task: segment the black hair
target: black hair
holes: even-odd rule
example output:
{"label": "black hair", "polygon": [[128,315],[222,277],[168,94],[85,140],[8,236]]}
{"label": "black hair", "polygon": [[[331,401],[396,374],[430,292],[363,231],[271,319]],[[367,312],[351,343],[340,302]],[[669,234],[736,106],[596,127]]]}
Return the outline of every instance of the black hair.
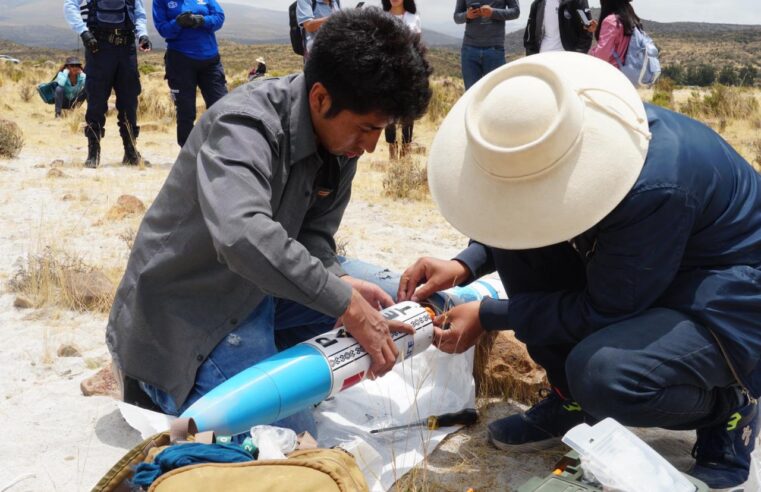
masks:
{"label": "black hair", "polygon": [[[403,6],[404,10],[413,14],[417,13],[416,5],[414,0],[403,0]],[[391,5],[390,0],[382,0],[381,2],[383,10],[387,12],[391,10]]]}
{"label": "black hair", "polygon": [[307,91],[316,83],[321,83],[331,96],[332,104],[326,116],[331,118],[344,109],[358,114],[381,113],[397,121],[408,122],[417,119],[425,113],[432,94],[429,82],[432,69],[425,56],[426,48],[421,42],[418,36],[392,16],[375,7],[358,9],[348,9],[333,13],[318,31],[304,68]]}
{"label": "black hair", "polygon": [[616,15],[624,27],[624,35],[631,36],[635,28],[642,28],[641,19],[637,16],[632,7],[629,0],[601,0],[601,10],[598,25],[595,34],[595,39],[599,40],[600,32],[603,20],[609,15]]}

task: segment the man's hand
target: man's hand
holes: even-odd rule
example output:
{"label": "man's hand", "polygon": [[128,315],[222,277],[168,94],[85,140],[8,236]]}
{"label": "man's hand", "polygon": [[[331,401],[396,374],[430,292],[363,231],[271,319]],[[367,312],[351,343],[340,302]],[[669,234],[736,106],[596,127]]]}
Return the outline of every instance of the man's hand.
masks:
{"label": "man's hand", "polygon": [[429,257],[419,259],[411,266],[404,271],[401,278],[397,298],[399,302],[407,300],[417,301],[426,299],[437,291],[453,287],[467,280],[471,275],[469,269],[462,263],[456,260],[447,261]]}
{"label": "man's hand", "polygon": [[138,43],[140,51],[144,52],[148,52],[151,51],[152,45],[147,35],[143,35],[139,37]]}
{"label": "man's hand", "polygon": [[382,376],[392,369],[397,359],[399,352],[390,335],[391,332],[403,332],[409,334],[414,334],[415,330],[410,326],[397,321],[389,321],[384,318],[379,311],[372,307],[357,290],[353,289],[349,306],[341,318],[344,327],[359,343],[371,358],[372,363],[367,376],[372,379]]}
{"label": "man's hand", "polygon": [[98,42],[94,35],[90,31],[86,30],[80,34],[84,46],[92,53],[96,53],[99,49]]}
{"label": "man's hand", "polygon": [[479,10],[480,16],[484,18],[489,18],[492,16],[493,12],[493,8],[489,5],[483,5]]}
{"label": "man's hand", "polygon": [[464,352],[477,343],[484,330],[481,325],[479,317],[480,300],[460,305],[441,315],[434,320],[434,332],[433,343],[442,351],[448,353],[460,353]]}
{"label": "man's hand", "polygon": [[373,283],[355,278],[348,275],[340,277],[340,278],[350,284],[354,290],[358,291],[362,296],[371,306],[380,310],[381,309],[389,307],[394,304],[394,300],[384,291],[380,287]]}
{"label": "man's hand", "polygon": [[474,19],[478,18],[480,15],[480,8],[468,8],[466,12],[466,18],[471,20]]}

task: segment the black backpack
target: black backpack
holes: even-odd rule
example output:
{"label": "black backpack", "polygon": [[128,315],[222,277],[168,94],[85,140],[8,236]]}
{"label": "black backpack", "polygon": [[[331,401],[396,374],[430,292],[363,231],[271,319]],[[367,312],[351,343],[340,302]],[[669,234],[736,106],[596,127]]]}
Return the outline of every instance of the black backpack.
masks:
{"label": "black backpack", "polygon": [[[304,43],[304,37],[302,29],[298,23],[296,12],[297,8],[297,2],[293,2],[289,7],[289,15],[290,37],[292,48],[295,53],[304,57],[305,52]],[[314,10],[318,0],[312,0],[312,9]],[[340,3],[338,0],[334,0],[339,7],[340,9]]]}

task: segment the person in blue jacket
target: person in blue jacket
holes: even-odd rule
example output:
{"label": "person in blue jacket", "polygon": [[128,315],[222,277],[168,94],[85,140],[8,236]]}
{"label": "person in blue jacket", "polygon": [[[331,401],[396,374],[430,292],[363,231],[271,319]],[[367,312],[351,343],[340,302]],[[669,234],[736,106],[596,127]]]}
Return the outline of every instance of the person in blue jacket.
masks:
{"label": "person in blue jacket", "polygon": [[545,369],[553,391],[526,412],[491,422],[488,439],[501,450],[536,450],[553,443],[572,427],[610,417],[627,426],[697,430],[691,474],[714,488],[733,487],[746,481],[759,426],[757,399],[761,385],[761,176],[721,137],[704,124],[657,106],[644,105],[627,79],[606,62],[578,53],[543,53],[508,64],[475,84],[451,110],[434,138],[428,164],[431,193],[445,219],[473,240],[453,261],[421,258],[401,275],[398,299],[422,299],[439,290],[497,270],[510,298],[462,304],[436,320],[434,342],[445,352],[461,352],[473,346],[484,331],[511,330],[527,346],[530,356]]}
{"label": "person in blue jacket", "polygon": [[81,62],[78,57],[68,57],[64,65],[55,78],[56,85],[54,94],[55,110],[55,118],[61,118],[63,109],[70,109],[75,107],[86,100],[86,96],[85,85],[86,75],[83,70]]}
{"label": "person in blue jacket", "polygon": [[165,57],[165,75],[175,103],[177,118],[177,142],[182,147],[190,134],[196,118],[196,92],[199,87],[207,109],[227,93],[225,74],[221,62],[215,32],[222,28],[225,18],[224,11],[216,0],[154,0],[152,10],[155,27],[162,37],[166,38],[167,46]]}

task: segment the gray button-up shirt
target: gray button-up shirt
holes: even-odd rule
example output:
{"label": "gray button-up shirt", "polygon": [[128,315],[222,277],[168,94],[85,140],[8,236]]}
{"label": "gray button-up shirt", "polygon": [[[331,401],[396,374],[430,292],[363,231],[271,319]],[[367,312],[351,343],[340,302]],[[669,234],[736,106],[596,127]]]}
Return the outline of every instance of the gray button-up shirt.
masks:
{"label": "gray button-up shirt", "polygon": [[351,183],[356,170],[356,159],[331,156],[334,182],[324,184],[323,164],[312,124],[303,74],[242,86],[218,102],[204,114],[189,137],[158,196],[143,219],[109,317],[106,342],[124,376],[143,381],[169,392],[179,407],[194,384],[196,370],[216,345],[268,295],[289,299],[337,318],[348,308],[352,287],[337,277],[344,274],[335,257],[334,236],[350,197]]}

